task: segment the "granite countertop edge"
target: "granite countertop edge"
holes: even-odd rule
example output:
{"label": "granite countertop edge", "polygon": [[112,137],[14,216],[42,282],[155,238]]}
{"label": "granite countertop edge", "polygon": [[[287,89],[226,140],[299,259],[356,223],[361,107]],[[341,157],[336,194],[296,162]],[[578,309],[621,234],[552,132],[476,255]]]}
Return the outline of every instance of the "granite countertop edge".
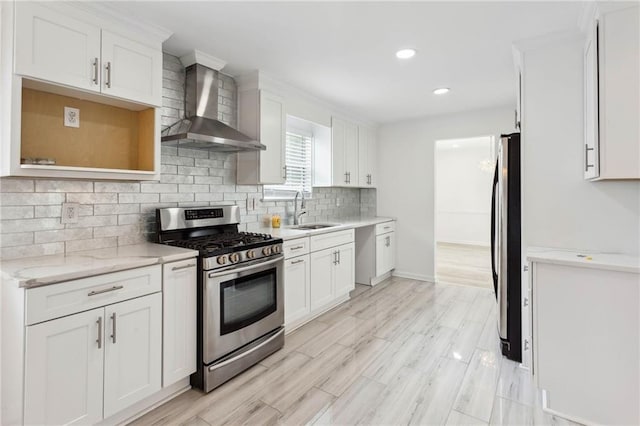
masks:
{"label": "granite countertop edge", "polygon": [[150,243],[143,243],[104,249],[90,250],[73,253],[32,257],[2,261],[0,265],[0,272],[3,285],[9,284],[28,289],[84,278],[132,269],[190,259],[198,255],[197,251],[160,244]]}
{"label": "granite countertop edge", "polygon": [[599,269],[633,273],[640,274],[640,256],[617,253],[609,253],[542,247],[527,247],[527,261],[534,262],[573,266],[594,269]]}
{"label": "granite countertop edge", "polygon": [[275,228],[263,226],[251,227],[247,230],[253,232],[268,233],[278,238],[281,238],[285,241],[300,238],[340,231],[345,230],[377,225],[378,224],[397,220],[392,217],[379,217],[357,218],[346,218],[330,220],[321,222],[321,223],[334,224],[334,226],[313,230],[306,230],[296,229],[289,225],[286,225],[280,228]]}

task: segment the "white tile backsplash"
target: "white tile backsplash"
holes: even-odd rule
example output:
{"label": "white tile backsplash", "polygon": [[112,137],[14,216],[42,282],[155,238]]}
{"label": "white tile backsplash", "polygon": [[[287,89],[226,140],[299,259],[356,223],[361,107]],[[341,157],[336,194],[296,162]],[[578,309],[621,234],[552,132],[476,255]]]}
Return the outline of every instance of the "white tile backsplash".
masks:
{"label": "white tile backsplash", "polygon": [[[0,178],[0,259],[7,259],[70,252],[132,244],[153,240],[155,231],[155,208],[166,207],[211,205],[233,203],[240,205],[242,227],[258,222],[264,214],[280,214],[285,221],[290,220],[293,209],[293,202],[277,201],[261,201],[262,189],[261,185],[236,185],[236,154],[224,153],[162,146],[160,182],[107,182],[103,181]],[[315,188],[312,199],[308,200],[304,222],[326,221],[355,216],[376,216],[376,195],[374,189],[328,188]],[[164,54],[162,126],[171,125],[183,116],[183,88],[184,70],[178,58]],[[233,127],[237,127],[237,91],[234,79],[221,74],[220,119]],[[78,224],[60,224],[62,202],[75,202],[81,204]]]}

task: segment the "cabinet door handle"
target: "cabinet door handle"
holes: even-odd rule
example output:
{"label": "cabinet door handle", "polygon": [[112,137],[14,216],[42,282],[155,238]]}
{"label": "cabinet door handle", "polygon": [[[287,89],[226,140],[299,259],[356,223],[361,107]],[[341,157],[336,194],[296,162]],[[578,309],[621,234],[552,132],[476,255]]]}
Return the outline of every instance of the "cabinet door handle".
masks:
{"label": "cabinet door handle", "polygon": [[106,78],[105,85],[107,88],[111,88],[111,62],[107,62],[106,67],[105,65],[106,71]]}
{"label": "cabinet door handle", "polygon": [[188,264],[186,265],[173,267],[172,270],[172,271],[176,271],[184,269],[191,268],[197,266],[194,264]]}
{"label": "cabinet door handle", "polygon": [[337,263],[340,264],[341,264],[341,253],[338,249],[337,253],[338,257]]}
{"label": "cabinet door handle", "polygon": [[585,172],[587,172],[590,167],[594,167],[594,165],[590,165],[588,162],[588,155],[589,151],[593,151],[594,149],[595,148],[590,148],[586,143],[585,146]]}
{"label": "cabinet door handle", "polygon": [[283,168],[283,177],[286,181],[287,177],[287,168],[286,164]]}
{"label": "cabinet door handle", "polygon": [[528,298],[524,298],[523,305],[525,307],[527,307],[529,305],[529,301]]}
{"label": "cabinet door handle", "polygon": [[346,183],[344,184],[348,183],[348,172],[345,172],[344,174],[345,178],[344,182]]}
{"label": "cabinet door handle", "polygon": [[529,343],[528,339],[525,339],[524,342],[524,349],[525,351],[529,350]]}
{"label": "cabinet door handle", "polygon": [[333,253],[334,258],[333,263],[335,266],[337,263],[337,253],[339,252],[335,251]]}
{"label": "cabinet door handle", "polygon": [[101,294],[118,290],[122,289],[125,287],[122,285],[118,285],[120,286],[114,286],[110,288],[101,290],[97,290],[89,292],[88,295],[89,296],[93,296]]}
{"label": "cabinet door handle", "polygon": [[95,85],[98,85],[99,72],[99,68],[98,59],[96,56],[94,59],[93,66],[93,70],[94,74],[92,80]]}
{"label": "cabinet door handle", "polygon": [[102,347],[102,317],[100,316],[96,322],[98,329],[98,336],[96,341],[98,345],[98,349],[101,349]]}
{"label": "cabinet door handle", "polygon": [[348,182],[350,185],[351,181],[351,174],[352,173],[348,172]]}
{"label": "cabinet door handle", "polygon": [[299,259],[294,261],[293,262],[292,260],[291,265],[298,264],[304,262],[304,259]]}
{"label": "cabinet door handle", "polygon": [[116,323],[116,314],[115,312],[111,314],[112,324],[112,335],[110,336],[112,339],[112,341],[115,345],[116,341],[116,332],[117,328]]}

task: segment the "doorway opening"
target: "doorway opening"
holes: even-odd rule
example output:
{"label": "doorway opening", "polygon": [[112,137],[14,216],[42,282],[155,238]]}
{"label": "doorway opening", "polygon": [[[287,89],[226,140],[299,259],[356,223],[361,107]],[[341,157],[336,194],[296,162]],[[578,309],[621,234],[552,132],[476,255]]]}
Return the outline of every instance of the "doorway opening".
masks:
{"label": "doorway opening", "polygon": [[491,189],[495,163],[495,138],[490,135],[470,138],[441,140],[436,141],[435,152],[435,264],[436,282],[467,285],[485,288],[493,288],[491,269],[490,237],[491,213]]}

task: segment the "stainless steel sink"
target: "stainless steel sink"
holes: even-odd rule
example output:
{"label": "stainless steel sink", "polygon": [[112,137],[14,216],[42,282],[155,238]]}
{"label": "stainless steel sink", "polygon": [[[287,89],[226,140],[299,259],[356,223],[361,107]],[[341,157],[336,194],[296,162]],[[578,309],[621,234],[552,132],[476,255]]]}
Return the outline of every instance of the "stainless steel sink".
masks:
{"label": "stainless steel sink", "polygon": [[310,224],[299,225],[291,227],[291,229],[308,230],[314,230],[328,228],[338,226],[340,225],[338,224],[315,223],[314,223]]}

